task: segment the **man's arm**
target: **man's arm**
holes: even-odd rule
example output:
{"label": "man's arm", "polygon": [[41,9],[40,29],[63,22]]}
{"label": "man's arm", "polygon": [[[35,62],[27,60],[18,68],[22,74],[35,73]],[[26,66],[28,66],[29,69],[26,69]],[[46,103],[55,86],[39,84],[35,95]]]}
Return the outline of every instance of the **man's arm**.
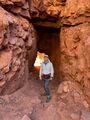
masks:
{"label": "man's arm", "polygon": [[54,68],[52,62],[51,65],[51,77],[54,77]]}
{"label": "man's arm", "polygon": [[42,63],[40,67],[39,75],[40,81],[42,78]]}

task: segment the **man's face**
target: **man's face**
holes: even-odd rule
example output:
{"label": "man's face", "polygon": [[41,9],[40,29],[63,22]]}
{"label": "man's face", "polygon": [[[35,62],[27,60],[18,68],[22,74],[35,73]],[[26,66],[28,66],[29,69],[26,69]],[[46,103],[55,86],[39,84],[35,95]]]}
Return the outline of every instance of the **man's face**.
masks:
{"label": "man's face", "polygon": [[44,61],[46,62],[50,59],[48,57],[44,57]]}

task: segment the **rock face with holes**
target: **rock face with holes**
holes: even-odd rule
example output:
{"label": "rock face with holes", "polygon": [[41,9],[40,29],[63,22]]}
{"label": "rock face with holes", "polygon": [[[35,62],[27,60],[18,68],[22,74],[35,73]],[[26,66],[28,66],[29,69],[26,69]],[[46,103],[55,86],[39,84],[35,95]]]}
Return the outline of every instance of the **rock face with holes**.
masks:
{"label": "rock face with holes", "polygon": [[[6,11],[2,8],[0,6],[0,93],[6,94],[7,93],[11,93],[15,91],[17,89],[24,85],[24,82],[28,76],[28,68],[27,70],[28,65],[27,60],[29,54],[29,59],[34,58],[32,57],[35,50],[36,44],[35,31],[31,23],[30,25],[29,22],[25,19],[20,16],[16,16]],[[30,61],[30,66],[32,65],[32,61]]]}

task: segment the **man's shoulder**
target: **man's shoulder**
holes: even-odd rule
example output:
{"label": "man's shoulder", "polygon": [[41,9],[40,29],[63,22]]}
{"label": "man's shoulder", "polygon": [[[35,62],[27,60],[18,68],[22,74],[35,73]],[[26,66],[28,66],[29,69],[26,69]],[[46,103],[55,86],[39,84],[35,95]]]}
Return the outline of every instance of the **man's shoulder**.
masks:
{"label": "man's shoulder", "polygon": [[50,64],[53,64],[51,63],[53,62],[49,61]]}

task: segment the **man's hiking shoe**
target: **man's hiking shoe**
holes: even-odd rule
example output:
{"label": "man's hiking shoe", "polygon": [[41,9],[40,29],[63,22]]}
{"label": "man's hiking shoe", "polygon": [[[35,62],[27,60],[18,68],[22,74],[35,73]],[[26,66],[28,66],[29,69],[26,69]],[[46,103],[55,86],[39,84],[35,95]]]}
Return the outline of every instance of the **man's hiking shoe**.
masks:
{"label": "man's hiking shoe", "polygon": [[48,94],[44,93],[40,96],[48,96],[46,95]]}
{"label": "man's hiking shoe", "polygon": [[47,98],[46,102],[48,103],[51,99],[51,97]]}
{"label": "man's hiking shoe", "polygon": [[43,96],[47,96],[46,92],[45,94],[44,92]]}
{"label": "man's hiking shoe", "polygon": [[50,102],[51,99],[47,99],[46,102],[46,103]]}

